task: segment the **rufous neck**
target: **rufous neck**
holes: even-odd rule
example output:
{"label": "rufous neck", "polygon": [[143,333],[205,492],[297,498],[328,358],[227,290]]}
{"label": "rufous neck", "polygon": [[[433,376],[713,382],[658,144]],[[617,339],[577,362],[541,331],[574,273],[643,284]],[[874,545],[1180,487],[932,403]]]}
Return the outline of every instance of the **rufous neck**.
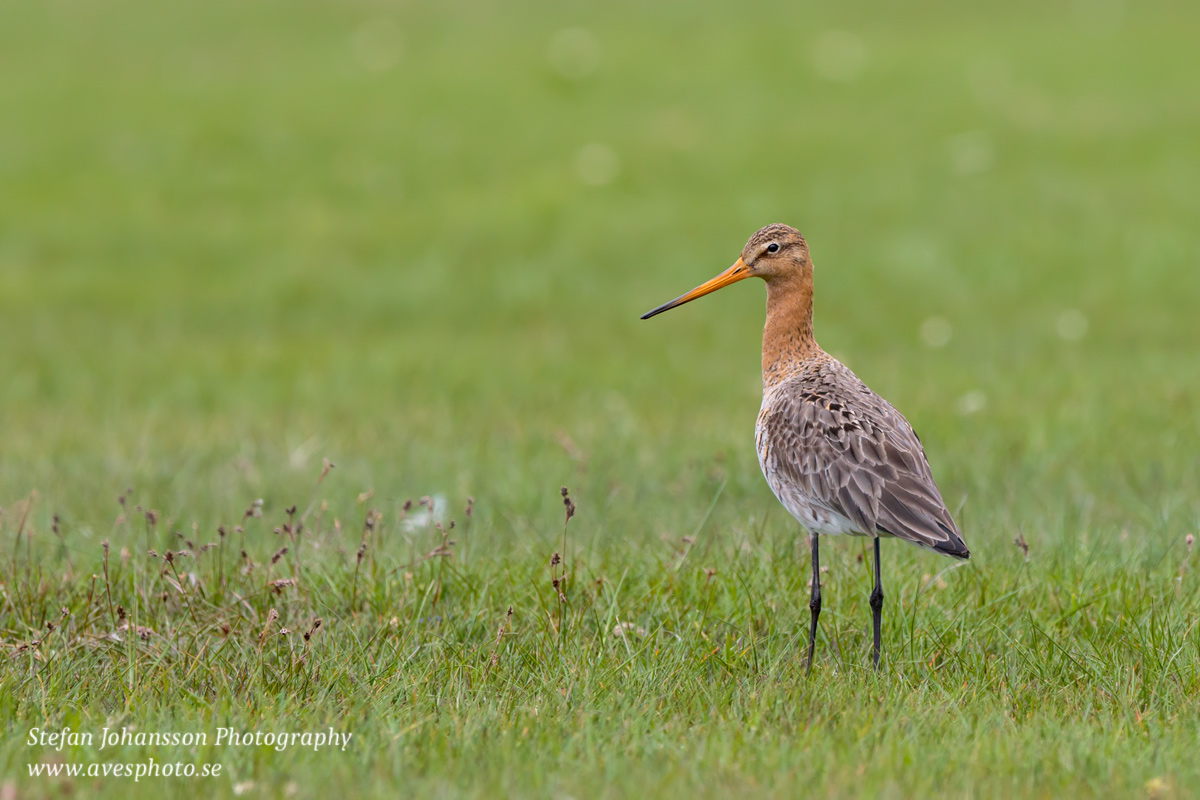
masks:
{"label": "rufous neck", "polygon": [[811,274],[767,281],[767,313],[763,336],[762,357],[763,384],[766,388],[791,376],[799,366],[822,353],[813,335],[813,287]]}

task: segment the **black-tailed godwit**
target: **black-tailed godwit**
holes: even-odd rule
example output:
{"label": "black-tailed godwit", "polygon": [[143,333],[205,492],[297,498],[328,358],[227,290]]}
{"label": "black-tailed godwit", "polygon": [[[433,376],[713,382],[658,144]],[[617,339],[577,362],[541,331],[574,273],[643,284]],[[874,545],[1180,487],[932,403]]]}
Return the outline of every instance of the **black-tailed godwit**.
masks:
{"label": "black-tailed godwit", "polygon": [[767,283],[767,311],[762,350],[763,399],[756,426],[756,445],[762,471],[776,497],[810,534],[812,573],[807,669],[811,669],[821,600],[818,536],[845,533],[874,539],[874,588],[869,598],[873,614],[873,664],[879,668],[883,595],[880,570],[880,538],[893,537],[947,555],[966,560],[970,554],[934,481],[923,447],[908,421],[885,400],[869,389],[853,372],[820,348],[813,335],[813,269],[807,244],[796,229],[776,223],[762,228],[751,237],[733,266],[697,288],[645,314],[643,320],[743,279],[756,276]]}

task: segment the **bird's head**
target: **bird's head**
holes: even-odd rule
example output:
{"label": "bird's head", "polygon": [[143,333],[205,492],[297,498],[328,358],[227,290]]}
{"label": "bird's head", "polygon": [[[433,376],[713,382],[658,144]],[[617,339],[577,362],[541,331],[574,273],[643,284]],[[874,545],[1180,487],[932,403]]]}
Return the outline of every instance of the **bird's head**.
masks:
{"label": "bird's head", "polygon": [[737,261],[729,268],[712,279],[681,296],[644,314],[641,319],[646,319],[749,277],[758,277],[770,283],[795,279],[811,281],[812,267],[807,244],[798,230],[783,224],[773,224],[764,227],[750,237]]}

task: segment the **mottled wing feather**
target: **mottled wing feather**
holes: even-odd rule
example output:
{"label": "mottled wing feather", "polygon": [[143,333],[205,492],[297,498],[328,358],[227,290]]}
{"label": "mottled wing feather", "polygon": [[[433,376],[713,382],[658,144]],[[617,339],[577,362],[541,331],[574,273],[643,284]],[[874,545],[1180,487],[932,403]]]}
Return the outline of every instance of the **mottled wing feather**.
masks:
{"label": "mottled wing feather", "polygon": [[829,358],[772,388],[765,400],[759,429],[764,471],[778,494],[777,483],[800,495],[807,504],[842,515],[863,535],[887,534],[951,556],[969,558],[969,553],[933,479],[923,447],[906,419],[836,360]]}

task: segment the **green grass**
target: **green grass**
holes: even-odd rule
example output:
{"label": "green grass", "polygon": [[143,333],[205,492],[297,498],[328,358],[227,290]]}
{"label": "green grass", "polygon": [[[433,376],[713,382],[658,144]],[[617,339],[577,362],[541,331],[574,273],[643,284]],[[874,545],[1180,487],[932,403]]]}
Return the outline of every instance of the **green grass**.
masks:
{"label": "green grass", "polygon": [[[105,3],[10,1],[0,4],[0,778],[24,796],[441,796],[1188,796],[1200,782],[1200,578],[1184,537],[1200,532],[1200,104],[1195,4],[1012,4],[991,11],[956,3],[720,6],[619,4]],[[808,578],[805,539],[768,492],[752,449],[763,288],[744,284],[645,324],[636,316],[725,269],[757,227],[792,222],[809,238],[817,268],[817,337],[914,423],[973,554],[965,566],[885,541],[884,670],[869,671],[869,559],[860,540],[832,540],[823,548],[825,613],[812,677],[803,674]],[[169,730],[350,731],[346,753],[206,746],[49,750],[24,744],[30,728]],[[28,778],[28,763],[134,761],[221,762],[225,775],[210,781]],[[405,500],[444,496],[452,557],[427,557],[444,539]],[[918,331],[933,316],[950,323],[950,342],[930,348]],[[153,632],[146,641],[119,630],[116,605]],[[599,186],[580,178],[581,152],[600,153]],[[566,552],[565,604],[552,586],[554,552]],[[169,566],[147,554],[219,544]],[[298,541],[281,531],[291,504],[307,515]],[[579,505],[564,535],[560,485]],[[380,513],[359,563],[365,519]],[[264,517],[242,519],[257,497]]]}

